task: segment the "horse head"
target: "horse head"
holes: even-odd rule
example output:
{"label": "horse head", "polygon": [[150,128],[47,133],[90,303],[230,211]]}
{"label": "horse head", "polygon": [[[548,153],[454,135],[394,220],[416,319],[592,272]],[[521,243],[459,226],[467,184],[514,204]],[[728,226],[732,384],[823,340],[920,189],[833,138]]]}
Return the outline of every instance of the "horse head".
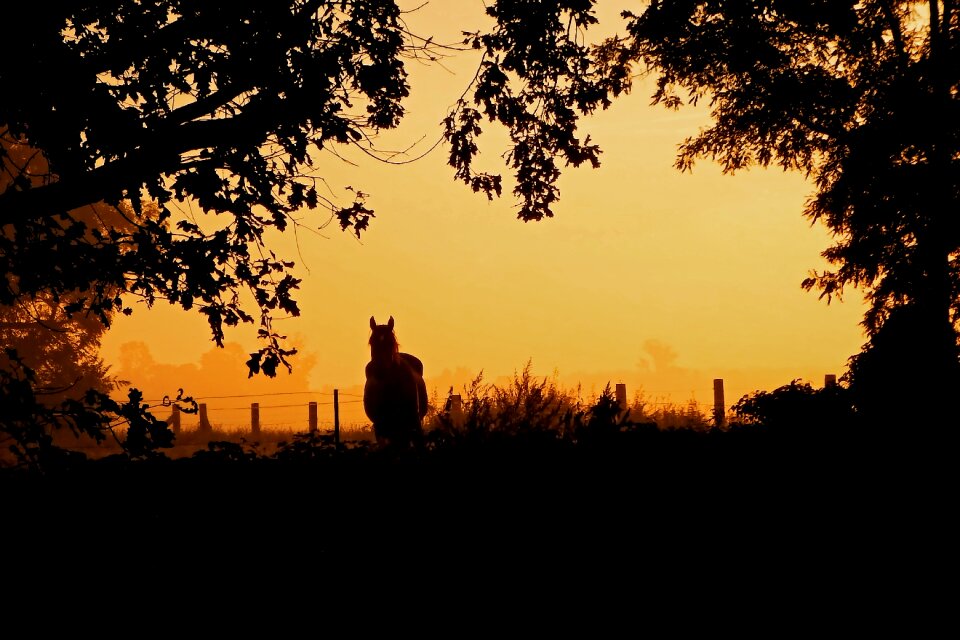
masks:
{"label": "horse head", "polygon": [[370,321],[370,327],[372,332],[369,340],[369,344],[371,348],[371,361],[378,363],[386,363],[395,360],[399,352],[399,345],[394,330],[394,320],[391,315],[386,325],[378,325],[372,315]]}

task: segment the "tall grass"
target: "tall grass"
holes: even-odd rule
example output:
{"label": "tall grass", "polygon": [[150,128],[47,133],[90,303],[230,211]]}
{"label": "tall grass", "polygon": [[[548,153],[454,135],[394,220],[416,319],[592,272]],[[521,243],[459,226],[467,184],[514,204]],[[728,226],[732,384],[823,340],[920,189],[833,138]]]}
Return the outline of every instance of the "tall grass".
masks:
{"label": "tall grass", "polygon": [[714,427],[713,418],[700,408],[700,404],[692,399],[685,403],[677,403],[660,398],[648,399],[642,389],[636,392],[629,406],[631,420],[640,423],[655,423],[659,429],[669,430],[686,429],[697,431],[708,431]]}
{"label": "tall grass", "polygon": [[573,415],[581,410],[581,403],[572,393],[561,388],[555,380],[534,378],[530,363],[507,384],[502,386],[485,383],[482,371],[462,389],[463,413],[459,418],[440,411],[433,411],[428,415],[424,425],[427,432],[443,432],[452,437],[464,437],[485,436],[493,434],[516,435],[549,431],[561,436],[568,435]]}
{"label": "tall grass", "polygon": [[424,429],[434,442],[466,441],[508,437],[535,437],[577,442],[589,433],[605,429],[615,431],[627,429],[640,424],[665,430],[679,430],[709,431],[713,422],[700,409],[696,401],[683,404],[666,403],[647,399],[641,389],[625,410],[617,404],[609,383],[597,397],[584,400],[581,387],[563,388],[555,378],[533,376],[529,362],[510,381],[501,385],[484,382],[482,371],[462,389],[463,414],[456,416],[434,409],[428,415]]}

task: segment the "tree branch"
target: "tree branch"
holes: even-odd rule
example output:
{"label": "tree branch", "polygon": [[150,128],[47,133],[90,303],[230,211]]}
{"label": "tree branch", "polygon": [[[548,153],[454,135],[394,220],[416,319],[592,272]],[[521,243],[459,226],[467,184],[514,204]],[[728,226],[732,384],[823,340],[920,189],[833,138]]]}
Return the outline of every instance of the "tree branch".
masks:
{"label": "tree branch", "polygon": [[893,3],[889,1],[880,3],[881,10],[886,18],[892,34],[895,52],[898,59],[903,63],[906,53],[902,30],[902,24],[900,19],[896,14],[892,5]]}
{"label": "tree branch", "polygon": [[[68,211],[96,201],[119,199],[122,195],[117,189],[141,184],[147,180],[181,168],[182,154],[212,148],[232,148],[263,144],[275,113],[269,114],[251,105],[243,112],[235,117],[182,123],[162,124],[151,132],[125,156],[75,176],[62,176],[56,182],[22,191],[8,189],[0,195],[0,224],[11,224],[22,219]],[[293,102],[289,99],[282,102],[288,104]]]}

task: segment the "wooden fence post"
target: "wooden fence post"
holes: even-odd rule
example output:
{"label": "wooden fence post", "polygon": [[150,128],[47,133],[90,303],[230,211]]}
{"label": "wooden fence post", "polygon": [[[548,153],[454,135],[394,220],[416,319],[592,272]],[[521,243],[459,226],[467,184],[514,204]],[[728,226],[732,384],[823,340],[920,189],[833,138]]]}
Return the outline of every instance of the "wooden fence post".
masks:
{"label": "wooden fence post", "polygon": [[334,442],[336,447],[339,447],[340,443],[339,407],[339,398],[338,389],[334,389],[333,392],[334,422]]}
{"label": "wooden fence post", "polygon": [[619,406],[622,413],[627,411],[627,402],[626,385],[623,383],[617,383],[615,389],[615,394],[616,400]]}
{"label": "wooden fence post", "polygon": [[714,423],[717,428],[722,427],[725,421],[725,409],[724,392],[723,379],[714,379]]}
{"label": "wooden fence post", "polygon": [[251,403],[251,431],[253,435],[260,435],[260,413],[259,411],[260,407],[259,403]]}
{"label": "wooden fence post", "polygon": [[181,427],[180,407],[176,404],[172,404],[172,412],[170,416],[167,420],[167,422],[174,434],[179,435]]}
{"label": "wooden fence post", "polygon": [[464,417],[462,397],[460,394],[450,394],[445,404],[444,410],[452,425],[456,427],[461,427],[464,422]]}
{"label": "wooden fence post", "polygon": [[310,433],[315,433],[318,427],[317,410],[317,402],[312,400],[309,404],[309,429]]}
{"label": "wooden fence post", "polygon": [[204,432],[208,432],[212,430],[212,427],[209,421],[207,411],[207,405],[204,403],[199,403],[199,430]]}

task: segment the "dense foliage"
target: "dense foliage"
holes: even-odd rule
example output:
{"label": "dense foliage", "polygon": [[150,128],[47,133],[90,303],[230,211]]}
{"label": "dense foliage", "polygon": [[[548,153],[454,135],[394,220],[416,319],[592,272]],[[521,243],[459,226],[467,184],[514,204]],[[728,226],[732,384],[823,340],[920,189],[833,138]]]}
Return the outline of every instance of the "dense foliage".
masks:
{"label": "dense foliage", "polygon": [[826,298],[841,295],[845,286],[862,287],[870,304],[863,323],[871,340],[851,363],[855,403],[876,420],[904,420],[904,415],[891,416],[893,393],[917,401],[898,403],[915,414],[918,404],[935,417],[937,404],[960,386],[957,325],[960,314],[960,170],[960,16],[954,1],[824,0],[810,3],[787,0],[652,0],[641,13],[628,14],[631,57],[649,66],[658,78],[654,101],[675,109],[685,103],[708,103],[713,123],[681,144],[677,167],[688,170],[698,158],[714,159],[728,172],[773,164],[806,173],[816,186],[804,215],[829,227],[837,242],[823,253],[836,269],[811,275],[802,286],[819,289]]}

